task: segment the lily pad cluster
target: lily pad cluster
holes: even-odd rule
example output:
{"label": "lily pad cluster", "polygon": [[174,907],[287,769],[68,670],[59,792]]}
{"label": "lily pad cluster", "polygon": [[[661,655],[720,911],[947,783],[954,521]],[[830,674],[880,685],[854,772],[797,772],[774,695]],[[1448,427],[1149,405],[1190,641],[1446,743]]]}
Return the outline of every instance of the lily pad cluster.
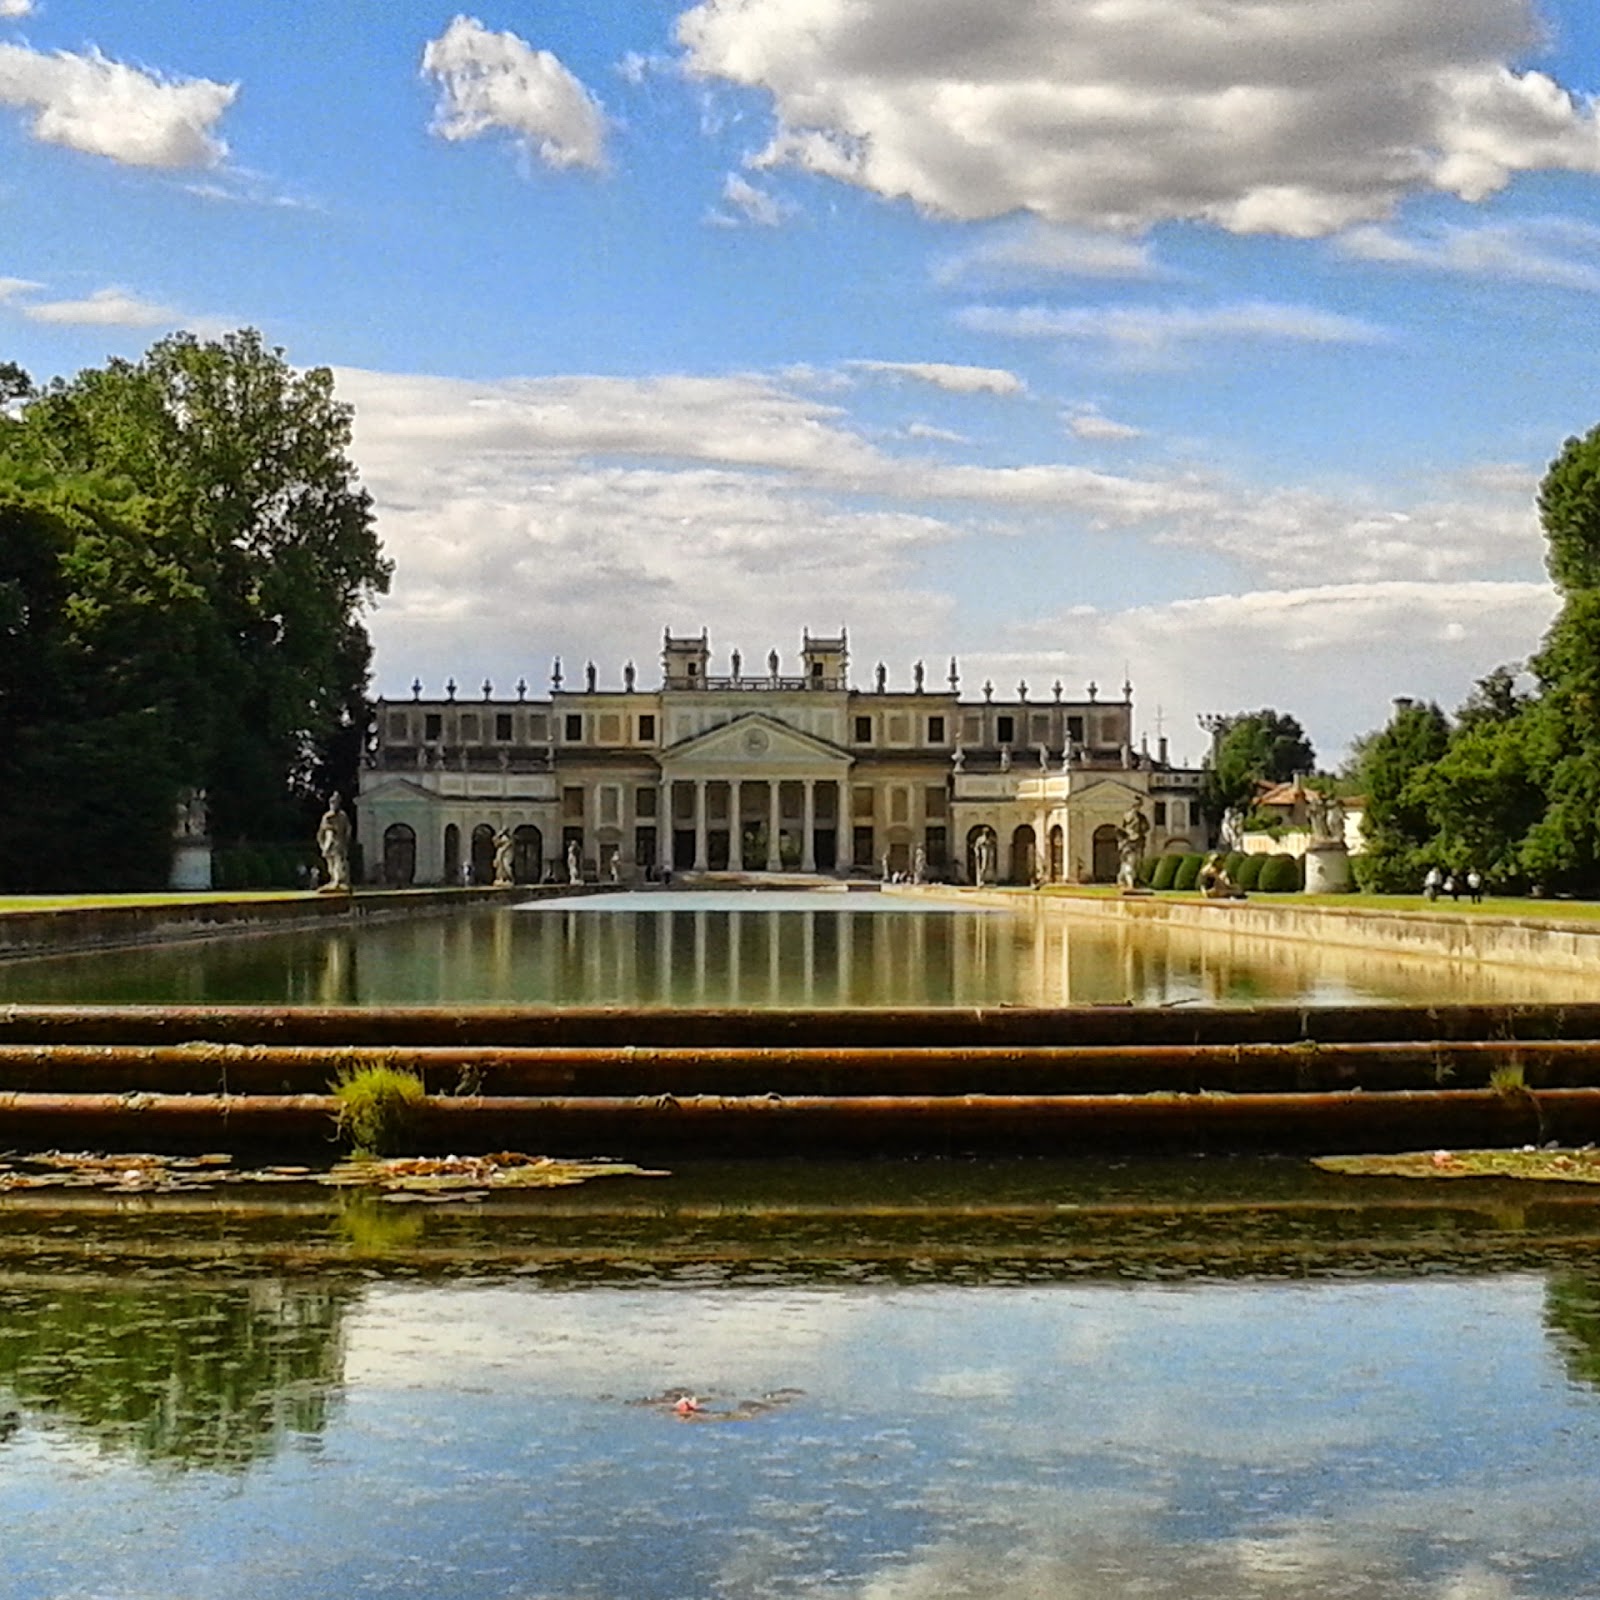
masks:
{"label": "lily pad cluster", "polygon": [[1323,1170],[1346,1175],[1444,1179],[1483,1178],[1552,1182],[1600,1183],[1600,1151],[1591,1146],[1578,1148],[1528,1147],[1517,1149],[1440,1150],[1382,1155],[1345,1155],[1316,1158],[1314,1164]]}

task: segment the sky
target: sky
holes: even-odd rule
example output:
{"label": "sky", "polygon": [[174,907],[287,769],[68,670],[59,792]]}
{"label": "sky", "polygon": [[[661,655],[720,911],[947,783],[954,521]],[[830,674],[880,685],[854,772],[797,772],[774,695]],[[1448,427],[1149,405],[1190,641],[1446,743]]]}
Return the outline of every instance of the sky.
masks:
{"label": "sky", "polygon": [[375,693],[547,686],[553,657],[620,688],[625,660],[655,683],[662,630],[710,633],[714,671],[776,650],[793,666],[803,633],[849,629],[855,681],[909,688],[917,660],[941,684],[955,655],[964,693],[1134,688],[1137,728],[1198,760],[1201,715],[1271,705],[1299,717],[1329,767],[1404,694],[1457,706],[1486,671],[1530,656],[1554,613],[1534,497],[1562,440],[1600,424],[1600,8],[1587,0],[514,0],[467,11],[420,3],[0,0],[0,354],[44,380],[140,353],[165,332],[256,326],[298,366],[329,366],[355,414],[354,454],[396,576],[371,616]]}

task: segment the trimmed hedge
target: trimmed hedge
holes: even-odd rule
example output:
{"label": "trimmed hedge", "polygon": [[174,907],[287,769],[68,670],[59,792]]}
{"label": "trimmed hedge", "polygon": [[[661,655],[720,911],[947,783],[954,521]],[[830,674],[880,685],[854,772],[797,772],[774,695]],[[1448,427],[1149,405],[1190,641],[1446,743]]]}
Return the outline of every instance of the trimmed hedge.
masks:
{"label": "trimmed hedge", "polygon": [[1268,857],[1261,871],[1258,886],[1262,893],[1284,893],[1297,891],[1303,887],[1301,862],[1297,857],[1283,852]]}
{"label": "trimmed hedge", "polygon": [[1199,853],[1191,853],[1182,856],[1172,883],[1173,889],[1180,891],[1191,891],[1196,888],[1199,873],[1206,859],[1204,855]]}
{"label": "trimmed hedge", "polygon": [[1237,885],[1239,881],[1239,873],[1246,858],[1245,852],[1234,851],[1226,854],[1222,864],[1230,882]]}
{"label": "trimmed hedge", "polygon": [[1164,854],[1156,862],[1150,878],[1150,887],[1158,892],[1172,889],[1174,879],[1181,863],[1184,858],[1177,854]]}
{"label": "trimmed hedge", "polygon": [[1240,888],[1250,892],[1257,889],[1264,865],[1271,857],[1258,853],[1246,853],[1233,882]]}

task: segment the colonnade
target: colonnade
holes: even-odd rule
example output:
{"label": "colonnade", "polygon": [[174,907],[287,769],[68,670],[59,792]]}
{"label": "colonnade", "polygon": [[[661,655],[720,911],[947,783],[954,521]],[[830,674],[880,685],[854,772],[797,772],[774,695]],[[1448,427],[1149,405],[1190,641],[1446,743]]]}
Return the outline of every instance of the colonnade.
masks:
{"label": "colonnade", "polygon": [[[727,788],[728,871],[760,870],[775,872],[783,870],[780,847],[783,821],[782,792],[784,781],[802,786],[799,871],[816,872],[817,787],[824,784],[835,790],[832,823],[835,833],[835,865],[845,857],[844,831],[848,824],[848,792],[845,780],[805,777],[790,779],[721,778],[663,779],[661,810],[667,833],[665,844],[668,860],[678,821],[674,806],[674,789],[679,783],[693,788],[694,871],[709,871],[711,820],[708,792],[711,783],[721,783]],[[752,819],[766,822],[766,848],[764,860],[747,862],[744,858],[744,789],[747,784],[763,786],[767,790],[765,816]]]}

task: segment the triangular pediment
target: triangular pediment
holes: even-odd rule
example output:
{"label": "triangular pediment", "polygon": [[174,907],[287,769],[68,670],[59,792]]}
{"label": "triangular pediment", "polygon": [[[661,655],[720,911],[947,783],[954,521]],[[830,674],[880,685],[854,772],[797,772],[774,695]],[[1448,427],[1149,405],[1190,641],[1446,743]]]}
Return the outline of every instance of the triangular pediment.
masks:
{"label": "triangular pediment", "polygon": [[747,713],[728,723],[681,742],[663,751],[659,759],[664,777],[711,776],[827,775],[842,776],[854,758],[840,747],[762,713]]}
{"label": "triangular pediment", "polygon": [[406,799],[437,801],[439,796],[408,778],[394,774],[364,778],[360,786],[358,802],[381,797],[387,800]]}
{"label": "triangular pediment", "polygon": [[1114,809],[1120,812],[1132,804],[1135,798],[1148,801],[1149,797],[1142,788],[1114,778],[1100,778],[1081,788],[1074,785],[1070,797],[1071,803],[1098,810]]}

